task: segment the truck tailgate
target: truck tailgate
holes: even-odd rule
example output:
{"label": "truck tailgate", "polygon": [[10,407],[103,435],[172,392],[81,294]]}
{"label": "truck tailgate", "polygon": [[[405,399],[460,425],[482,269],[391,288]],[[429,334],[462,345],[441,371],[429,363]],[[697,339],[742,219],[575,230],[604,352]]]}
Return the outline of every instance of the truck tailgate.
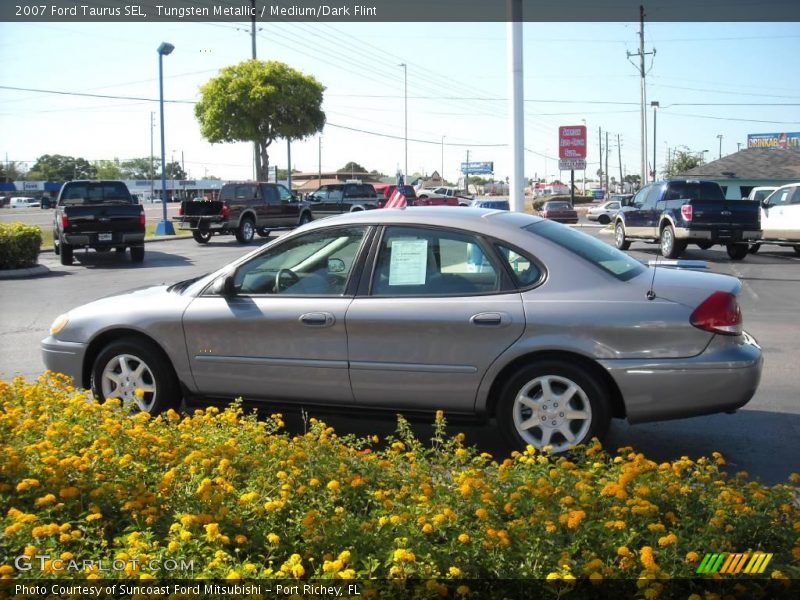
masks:
{"label": "truck tailgate", "polygon": [[745,200],[710,200],[698,199],[689,201],[692,208],[692,223],[698,225],[726,228],[741,229],[760,229],[760,206],[758,202]]}
{"label": "truck tailgate", "polygon": [[222,201],[183,201],[181,208],[181,216],[192,217],[217,216],[221,215],[223,206]]}
{"label": "truck tailgate", "polygon": [[65,233],[120,232],[144,232],[144,225],[141,218],[144,209],[138,204],[126,204],[114,203],[112,204],[96,204],[77,206],[63,206],[63,213],[67,216],[68,224],[64,231]]}

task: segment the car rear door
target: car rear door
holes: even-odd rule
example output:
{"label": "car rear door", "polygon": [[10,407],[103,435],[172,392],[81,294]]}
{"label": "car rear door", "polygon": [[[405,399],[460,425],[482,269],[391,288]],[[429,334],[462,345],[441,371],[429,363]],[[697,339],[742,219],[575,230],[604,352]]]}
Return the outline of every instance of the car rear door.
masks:
{"label": "car rear door", "polygon": [[478,387],[487,369],[498,356],[521,336],[525,326],[521,295],[510,283],[503,268],[492,255],[492,249],[475,234],[439,228],[392,226],[386,228],[378,244],[373,270],[348,309],[346,319],[351,384],[356,402],[389,409],[404,408],[428,410],[442,409],[465,413],[473,412]]}

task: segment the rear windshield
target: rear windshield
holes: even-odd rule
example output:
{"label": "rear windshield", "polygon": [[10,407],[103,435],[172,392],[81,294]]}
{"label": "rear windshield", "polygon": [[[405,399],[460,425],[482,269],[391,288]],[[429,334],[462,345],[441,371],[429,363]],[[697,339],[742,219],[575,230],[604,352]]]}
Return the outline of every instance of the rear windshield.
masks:
{"label": "rear windshield", "polygon": [[607,244],[579,231],[552,221],[543,220],[529,225],[523,228],[532,233],[548,240],[575,254],[622,281],[627,281],[644,272],[646,268],[639,262],[628,255]]}
{"label": "rear windshield", "polygon": [[566,210],[571,209],[571,205],[567,202],[547,202],[545,205],[545,209],[550,210]]}
{"label": "rear windshield", "polygon": [[667,191],[663,199],[668,200],[686,199],[695,200],[724,200],[725,196],[719,184],[712,182],[669,182]]}
{"label": "rear windshield", "polygon": [[77,205],[111,203],[133,203],[133,199],[126,185],[121,182],[78,182],[74,183],[66,183],[61,193],[60,202],[63,205]]}

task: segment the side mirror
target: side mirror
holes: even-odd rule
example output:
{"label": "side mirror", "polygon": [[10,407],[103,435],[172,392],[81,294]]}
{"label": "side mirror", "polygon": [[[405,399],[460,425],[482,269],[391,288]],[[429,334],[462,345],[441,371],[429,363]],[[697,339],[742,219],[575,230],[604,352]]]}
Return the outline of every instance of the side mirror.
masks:
{"label": "side mirror", "polygon": [[234,273],[229,273],[216,280],[211,289],[214,294],[226,297],[231,297],[236,296],[237,292],[234,283]]}
{"label": "side mirror", "polygon": [[770,205],[767,201],[766,199],[764,200],[762,200],[761,203],[760,202],[762,208],[767,209],[771,206]]}

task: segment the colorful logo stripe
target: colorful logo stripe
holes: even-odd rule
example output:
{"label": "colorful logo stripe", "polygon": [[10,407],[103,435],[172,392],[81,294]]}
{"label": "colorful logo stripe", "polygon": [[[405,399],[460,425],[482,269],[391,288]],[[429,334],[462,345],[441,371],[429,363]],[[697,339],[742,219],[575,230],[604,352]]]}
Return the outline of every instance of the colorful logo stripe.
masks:
{"label": "colorful logo stripe", "polygon": [[697,574],[709,574],[718,573],[735,575],[741,572],[752,575],[764,573],[773,556],[771,553],[754,552],[756,553],[706,553],[696,571]]}

